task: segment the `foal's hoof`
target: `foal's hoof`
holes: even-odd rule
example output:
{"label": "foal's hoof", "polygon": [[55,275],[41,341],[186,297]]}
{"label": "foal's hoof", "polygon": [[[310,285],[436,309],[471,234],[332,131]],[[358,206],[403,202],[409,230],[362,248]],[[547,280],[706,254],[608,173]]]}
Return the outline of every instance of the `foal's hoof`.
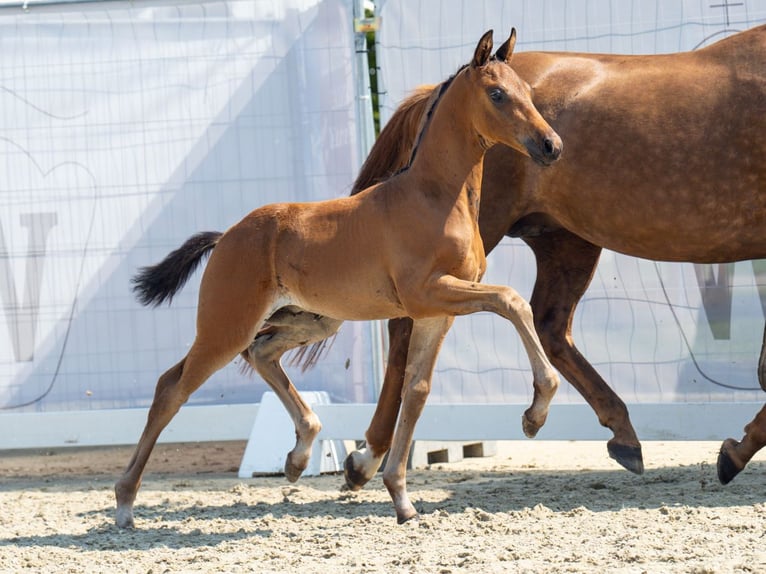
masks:
{"label": "foal's hoof", "polygon": [[417,512],[411,513],[403,513],[401,514],[397,512],[397,524],[401,525],[411,521],[415,522],[419,521],[420,517]]}
{"label": "foal's hoof", "polygon": [[285,476],[289,482],[296,482],[301,476],[308,464],[304,464],[302,467],[294,464],[291,459],[291,455],[288,454],[285,464],[284,468],[284,472]]}
{"label": "foal's hoof", "polygon": [[533,422],[529,417],[526,411],[522,416],[522,429],[524,433],[527,438],[534,438],[543,424],[538,424]]}
{"label": "foal's hoof", "polygon": [[644,466],[641,446],[630,446],[609,441],[607,445],[609,456],[615,460],[625,468],[630,471],[639,475],[644,473]]}
{"label": "foal's hoof", "polygon": [[720,483],[725,485],[735,478],[744,467],[739,465],[732,457],[729,450],[739,444],[732,439],[727,439],[722,443],[717,460],[717,472]]}
{"label": "foal's hoof", "polygon": [[344,475],[347,488],[351,491],[358,491],[368,482],[368,478],[363,473],[357,469],[354,459],[354,452],[351,452],[346,458],[344,462]]}
{"label": "foal's hoof", "polygon": [[343,474],[346,479],[346,487],[350,490],[354,491],[361,490],[363,486],[369,482],[370,478],[364,471],[364,467],[361,463],[357,464],[355,454],[362,455],[358,451],[354,451],[347,456],[343,464]]}
{"label": "foal's hoof", "polygon": [[132,509],[128,508],[119,508],[118,506],[116,513],[115,521],[118,528],[125,529],[130,529],[135,528],[134,518]]}

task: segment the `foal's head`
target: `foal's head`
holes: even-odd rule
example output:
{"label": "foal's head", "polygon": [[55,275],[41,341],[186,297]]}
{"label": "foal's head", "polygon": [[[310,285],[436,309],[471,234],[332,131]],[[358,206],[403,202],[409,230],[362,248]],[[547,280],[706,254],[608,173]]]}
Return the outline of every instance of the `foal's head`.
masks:
{"label": "foal's head", "polygon": [[497,143],[502,143],[532,158],[541,164],[548,165],[558,159],[563,147],[561,139],[542,117],[532,102],[530,86],[518,76],[509,64],[516,41],[516,31],[512,29],[510,36],[492,57],[492,30],[485,33],[478,43],[472,60],[462,74],[467,92],[466,113],[473,114],[472,122],[480,137],[485,141],[487,146]]}

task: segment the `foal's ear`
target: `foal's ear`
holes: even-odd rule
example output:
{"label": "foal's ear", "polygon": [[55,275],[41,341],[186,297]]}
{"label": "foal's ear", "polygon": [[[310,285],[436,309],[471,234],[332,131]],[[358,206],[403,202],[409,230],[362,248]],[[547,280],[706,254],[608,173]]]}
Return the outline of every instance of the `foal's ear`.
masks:
{"label": "foal's ear", "polygon": [[516,32],[515,28],[512,28],[511,33],[508,39],[501,46],[496,53],[496,58],[501,61],[509,63],[516,43]]}
{"label": "foal's ear", "polygon": [[482,36],[477,45],[471,65],[473,67],[480,67],[485,65],[489,60],[491,55],[493,44],[493,30],[489,30]]}

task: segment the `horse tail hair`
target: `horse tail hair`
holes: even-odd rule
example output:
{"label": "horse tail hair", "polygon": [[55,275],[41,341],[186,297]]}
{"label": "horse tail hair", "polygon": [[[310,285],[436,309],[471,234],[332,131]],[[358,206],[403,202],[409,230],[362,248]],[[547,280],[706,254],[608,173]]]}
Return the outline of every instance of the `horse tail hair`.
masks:
{"label": "horse tail hair", "polygon": [[147,306],[157,306],[166,301],[171,302],[173,298],[181,289],[206,255],[215,247],[223,234],[219,232],[201,232],[190,237],[183,245],[166,256],[160,263],[140,268],[137,274],[132,278],[133,290],[141,304]]}
{"label": "horse tail hair", "polygon": [[425,85],[417,88],[402,102],[388,121],[376,140],[360,170],[359,174],[352,188],[351,195],[355,195],[370,186],[387,179],[407,166],[411,155],[412,150],[431,96],[436,86],[430,85]]}
{"label": "horse tail hair", "polygon": [[291,351],[291,355],[288,364],[293,367],[300,367],[302,374],[313,368],[327,352],[331,349],[337,335],[336,333],[321,341],[312,344],[299,347]]}

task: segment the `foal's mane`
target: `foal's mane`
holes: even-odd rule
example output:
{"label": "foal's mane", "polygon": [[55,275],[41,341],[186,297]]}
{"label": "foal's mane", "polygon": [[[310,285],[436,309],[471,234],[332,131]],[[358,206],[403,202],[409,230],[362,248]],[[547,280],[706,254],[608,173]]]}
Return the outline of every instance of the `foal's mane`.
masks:
{"label": "foal's mane", "polygon": [[429,126],[437,106],[442,97],[459,73],[469,65],[465,64],[446,80],[440,84],[438,90],[433,90],[426,104],[426,112],[422,115],[414,145],[411,152],[407,165],[400,169],[398,173],[407,170],[412,164],[416,156],[418,149]]}
{"label": "foal's mane", "polygon": [[[350,195],[354,195],[367,188],[406,170],[412,163],[438,103],[455,78],[469,64],[464,64],[451,77],[437,85],[423,85],[416,88],[397,108],[379,135],[360,171],[352,187]],[[404,162],[405,154],[409,150],[408,160]]]}

